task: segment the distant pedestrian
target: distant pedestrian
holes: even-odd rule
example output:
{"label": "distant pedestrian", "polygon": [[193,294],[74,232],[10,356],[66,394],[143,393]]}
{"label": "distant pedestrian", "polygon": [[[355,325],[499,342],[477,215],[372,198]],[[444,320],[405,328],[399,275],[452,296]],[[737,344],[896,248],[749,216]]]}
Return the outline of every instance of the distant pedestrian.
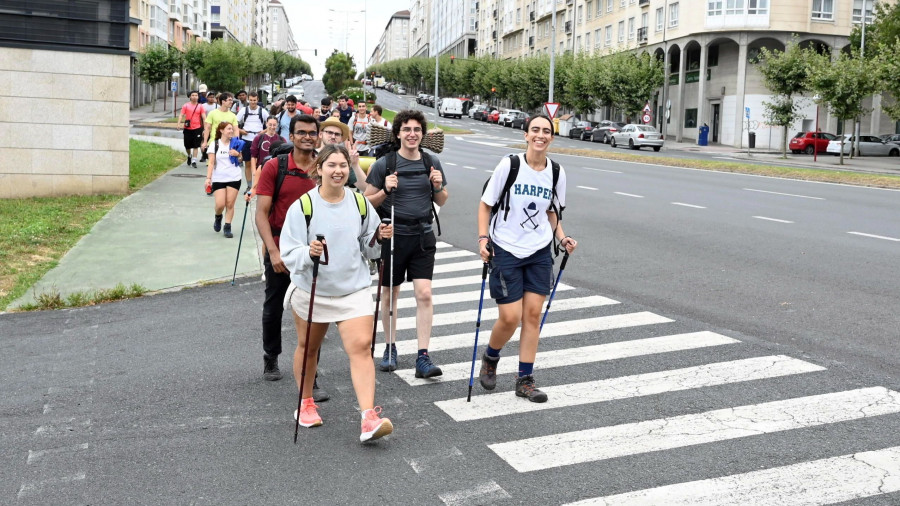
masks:
{"label": "distant pedestrian", "polygon": [[[241,184],[241,176],[240,163],[241,151],[235,148],[238,143],[233,143],[236,128],[233,124],[226,122],[220,122],[217,128],[214,141],[208,148],[209,163],[207,169],[207,184],[212,183],[212,192],[215,199],[215,216],[213,228],[216,233],[222,230],[225,238],[233,238],[231,225],[234,214],[234,206]],[[224,227],[222,226],[223,210],[225,214],[224,219]]]}
{"label": "distant pedestrian", "polygon": [[347,150],[350,155],[351,165],[351,169],[347,185],[364,192],[368,186],[365,180],[367,175],[362,170],[359,163],[359,156],[350,138],[351,133],[347,125],[341,123],[338,119],[333,117],[326,120],[320,123],[320,146],[335,144],[343,145]]}
{"label": "distant pedestrian", "polygon": [[383,111],[383,107],[375,103],[372,107],[372,112],[370,113],[369,130],[371,129],[371,125],[376,124],[384,127],[389,130],[391,129],[391,122],[386,119],[382,117]]}
{"label": "distant pedestrian", "polygon": [[[208,116],[210,113],[218,108],[217,100],[215,92],[211,91],[211,92],[206,93],[206,102],[202,105],[204,112],[205,116]],[[201,162],[206,162],[208,158],[207,157],[206,149],[203,145],[205,130],[205,119],[204,122],[204,130],[201,134]]]}
{"label": "distant pedestrian", "polygon": [[320,100],[320,106],[317,113],[319,122],[324,121],[331,116],[331,112],[332,100],[330,97],[326,97]]}
{"label": "distant pedestrian", "polygon": [[233,103],[231,109],[232,113],[238,114],[241,110],[249,105],[248,98],[248,93],[244,90],[240,90],[236,95]]}
{"label": "distant pedestrian", "polygon": [[353,115],[348,123],[349,128],[352,130],[352,138],[351,140],[354,144],[356,151],[362,156],[368,156],[369,148],[367,141],[368,133],[369,115],[367,109],[367,104],[364,102],[360,102],[357,107],[357,112]]}
{"label": "distant pedestrian", "polygon": [[237,115],[240,132],[240,138],[245,141],[244,150],[242,154],[244,165],[246,181],[249,189],[252,184],[251,149],[252,143],[257,134],[263,131],[268,117],[268,112],[263,107],[259,105],[259,98],[257,92],[250,92],[247,107],[243,108]]}
{"label": "distant pedestrian", "polygon": [[182,106],[181,112],[178,119],[178,129],[183,129],[183,140],[185,149],[187,153],[187,164],[197,169],[198,152],[203,140],[203,122],[206,116],[203,107],[199,102],[199,93],[196,91],[189,91],[190,101]]}
{"label": "distant pedestrian", "polygon": [[204,123],[204,127],[203,142],[201,147],[206,153],[209,145],[210,134],[217,131],[219,123],[223,122],[230,123],[235,127],[234,135],[237,135],[238,122],[236,116],[230,110],[233,99],[232,93],[225,92],[218,94],[218,108],[208,113]]}
{"label": "distant pedestrian", "polygon": [[247,194],[246,199],[249,202],[256,193],[256,188],[258,184],[260,172],[264,163],[270,158],[271,149],[284,142],[280,135],[277,134],[278,121],[276,117],[268,116],[266,123],[266,129],[262,132],[255,136],[251,146],[251,155],[250,164],[252,175],[252,179],[251,192]]}
{"label": "distant pedestrian", "polygon": [[339,117],[341,122],[345,124],[349,124],[350,119],[354,112],[353,108],[348,104],[348,99],[347,95],[341,95],[338,100],[338,107],[336,108],[340,113]]}
{"label": "distant pedestrian", "polygon": [[297,99],[294,95],[289,95],[284,102],[284,109],[278,113],[277,118],[278,118],[279,126],[278,132],[285,141],[289,141],[290,133],[290,126],[292,119],[300,114],[296,111]]}
{"label": "distant pedestrian", "polygon": [[[289,295],[298,337],[293,363],[295,379],[299,390],[304,371],[302,367],[306,356],[305,380],[300,411],[294,415],[304,427],[315,427],[324,424],[314,401],[313,388],[318,362],[318,352],[331,322],[336,323],[345,350],[349,358],[352,382],[361,415],[360,442],[378,439],[391,433],[394,427],[389,419],[380,417],[381,408],[374,405],[375,395],[375,371],[370,355],[370,336],[373,325],[371,279],[366,260],[377,258],[380,253],[380,243],[392,236],[392,226],[380,224],[373,206],[365,199],[344,188],[350,173],[350,155],[342,144],[324,146],[314,164],[319,186],[306,194],[312,211],[307,218],[300,202],[294,202],[287,212],[281,237],[282,259],[296,288]],[[312,268],[315,257],[328,261],[318,267],[315,299],[311,302]],[[310,326],[309,348],[305,347],[306,326]],[[359,202],[366,206],[364,218]],[[316,240],[317,233],[324,236],[324,241]],[[312,319],[307,320],[312,302]]]}
{"label": "distant pedestrian", "polygon": [[198,102],[204,105],[207,101],[207,85],[203,84],[201,84],[198,89],[199,97]]}

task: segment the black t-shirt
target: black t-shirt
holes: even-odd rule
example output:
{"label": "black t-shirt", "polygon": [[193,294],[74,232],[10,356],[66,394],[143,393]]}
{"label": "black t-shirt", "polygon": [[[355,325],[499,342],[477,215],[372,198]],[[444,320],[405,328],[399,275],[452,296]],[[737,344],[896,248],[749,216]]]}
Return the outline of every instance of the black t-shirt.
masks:
{"label": "black t-shirt", "polygon": [[[421,174],[404,176],[403,172],[420,171],[424,168],[424,160],[409,160],[396,153],[397,162],[398,186],[391,195],[387,196],[382,204],[378,209],[380,215],[386,217],[390,216],[391,199],[393,199],[395,218],[418,219],[429,217],[432,212],[433,187],[428,174]],[[370,167],[366,182],[380,189],[384,189],[388,155],[379,159]],[[415,226],[396,223],[394,232],[398,235],[417,235],[421,232]],[[439,159],[433,153],[430,157],[435,169],[441,171],[444,186],[448,185],[447,180]],[[426,225],[425,232],[431,232],[431,225]]]}

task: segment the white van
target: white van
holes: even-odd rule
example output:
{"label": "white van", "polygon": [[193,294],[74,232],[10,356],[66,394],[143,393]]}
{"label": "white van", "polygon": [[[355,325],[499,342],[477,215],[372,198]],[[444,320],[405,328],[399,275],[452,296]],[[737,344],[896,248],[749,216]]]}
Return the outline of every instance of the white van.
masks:
{"label": "white van", "polygon": [[448,116],[454,116],[457,118],[461,118],[463,114],[463,110],[462,101],[456,98],[444,98],[441,102],[438,112],[441,117]]}

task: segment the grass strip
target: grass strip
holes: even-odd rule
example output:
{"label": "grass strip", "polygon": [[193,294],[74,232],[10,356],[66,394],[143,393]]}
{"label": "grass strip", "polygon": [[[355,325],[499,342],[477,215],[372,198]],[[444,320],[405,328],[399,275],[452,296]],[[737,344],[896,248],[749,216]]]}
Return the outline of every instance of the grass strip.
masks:
{"label": "grass strip", "polygon": [[146,288],[136,283],[129,286],[119,283],[113,288],[74,292],[63,298],[58,291],[45,292],[38,295],[36,302],[24,305],[17,309],[23,311],[57,309],[88,306],[142,296],[146,292]]}
{"label": "grass strip", "polygon": [[[551,147],[549,151],[554,153],[628,162],[640,163],[726,172],[768,176],[789,179],[845,184],[875,187],[900,189],[900,176],[863,173],[839,170],[760,165],[739,162],[673,158],[624,153],[613,153],[588,149]],[[509,147],[524,150],[528,147],[524,144],[517,144]]]}
{"label": "grass strip", "polygon": [[[56,266],[61,258],[117,203],[122,199],[124,195],[98,195],[9,199],[0,199],[0,216],[4,217],[0,222],[0,310],[5,310],[10,303],[20,297],[49,271]],[[129,192],[136,191],[183,161],[182,154],[167,147],[149,142],[130,140],[130,177]],[[97,296],[83,296],[87,300],[95,300]]]}

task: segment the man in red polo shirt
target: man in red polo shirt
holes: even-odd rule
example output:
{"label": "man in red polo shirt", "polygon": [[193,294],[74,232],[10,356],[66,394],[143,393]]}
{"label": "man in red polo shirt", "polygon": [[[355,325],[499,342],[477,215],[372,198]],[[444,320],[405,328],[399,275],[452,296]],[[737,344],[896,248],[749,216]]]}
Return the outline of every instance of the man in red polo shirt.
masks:
{"label": "man in red polo shirt", "polygon": [[265,297],[262,316],[262,333],[264,353],[264,378],[270,382],[283,378],[278,366],[278,355],[282,352],[281,333],[283,311],[283,300],[291,280],[287,269],[280,256],[279,238],[288,208],[303,194],[316,187],[314,176],[315,170],[316,147],[319,133],[319,121],[313,116],[298,114],[291,118],[289,126],[289,138],[295,149],[287,156],[287,170],[276,196],[276,186],[279,170],[279,157],[272,157],[262,168],[257,185],[257,202],[255,219],[258,231],[265,245],[264,265],[265,269]]}

